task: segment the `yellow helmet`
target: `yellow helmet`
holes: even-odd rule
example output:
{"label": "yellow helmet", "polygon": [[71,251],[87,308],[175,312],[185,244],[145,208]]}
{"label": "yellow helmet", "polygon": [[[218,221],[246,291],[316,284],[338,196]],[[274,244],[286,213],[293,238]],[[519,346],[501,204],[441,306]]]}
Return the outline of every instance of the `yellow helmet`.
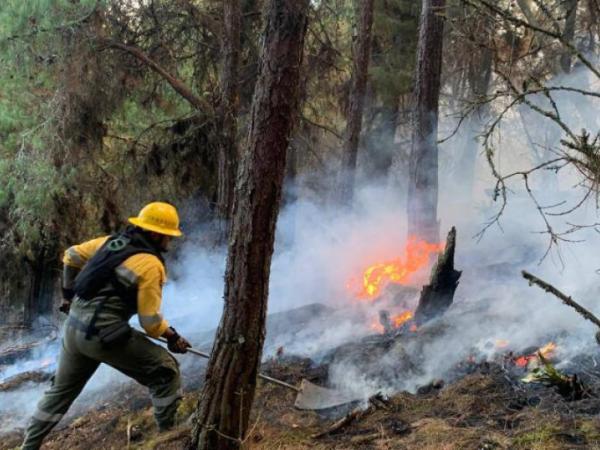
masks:
{"label": "yellow helmet", "polygon": [[179,219],[177,211],[175,207],[167,203],[161,202],[153,202],[148,204],[142,209],[137,217],[128,218],[130,223],[143,229],[170,236],[177,237],[183,235],[179,228]]}

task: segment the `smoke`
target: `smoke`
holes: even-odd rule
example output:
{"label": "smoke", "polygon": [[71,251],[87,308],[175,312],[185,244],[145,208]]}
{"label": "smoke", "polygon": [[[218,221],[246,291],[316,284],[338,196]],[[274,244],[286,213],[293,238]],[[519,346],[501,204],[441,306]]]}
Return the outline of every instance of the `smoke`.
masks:
{"label": "smoke", "polygon": [[[489,195],[494,183],[483,157],[476,159],[473,198],[458,197],[461,180],[468,178],[453,158],[461,152],[456,138],[440,146],[440,192],[439,211],[443,233],[456,224],[458,231],[456,267],[463,272],[453,305],[440,321],[424,328],[402,344],[369,359],[369,367],[353,358],[333,359],[329,372],[331,384],[363,398],[378,391],[389,393],[402,389],[413,390],[434,378],[441,377],[476,349],[484,357],[492,359],[499,350],[492,345],[495,340],[506,339],[514,350],[543,345],[550,337],[558,343],[558,355],[566,366],[573,355],[598,351],[593,339],[595,328],[563,304],[534,287],[529,287],[519,274],[523,268],[549,280],[593,311],[598,293],[600,262],[597,258],[598,235],[592,228],[578,232],[575,239],[582,242],[561,243],[559,253],[554,249],[544,258],[550,237],[542,232],[547,227],[518,177],[509,183],[508,204],[497,225],[491,226],[480,240],[474,238],[501,206]],[[328,358],[336,347],[376,333],[371,326],[383,307],[395,314],[399,306],[387,297],[378,302],[359,301],[351,285],[360,281],[366,266],[402,256],[406,243],[405,197],[395,182],[364,180],[356,187],[353,209],[342,208],[323,200],[300,179],[297,184],[296,201],[283,207],[279,217],[269,292],[269,322],[264,358],[272,357],[281,346],[285,353],[308,356],[318,361]],[[168,262],[169,280],[164,289],[163,312],[172,325],[198,345],[208,347],[222,312],[226,249],[207,246],[208,226],[193,225]],[[500,150],[494,159],[503,174],[534,165],[521,120],[513,114],[500,128]],[[531,182],[544,205],[560,203],[565,210],[579,200],[582,188],[571,188],[578,180],[578,173],[563,169],[556,175],[558,188],[546,189],[547,174],[531,174]],[[0,393],[0,413],[10,412],[16,419],[4,425],[4,430],[20,426],[33,411],[44,387],[35,386],[13,393]],[[115,385],[125,383],[126,377],[104,366],[94,376],[76,405],[84,409],[109,396]],[[567,222],[586,224],[597,222],[597,210],[590,201],[567,217],[550,218],[557,231],[570,227]],[[597,126],[597,101],[589,100],[587,107],[567,115],[573,129]],[[427,279],[427,269],[410,280],[414,288],[405,298],[406,306],[415,308],[420,287]],[[581,97],[565,92],[556,98],[559,108],[572,112]],[[592,82],[579,70],[569,77],[555,81],[559,84],[572,83],[573,87]],[[533,115],[526,127],[545,130],[548,119]],[[447,115],[440,129],[451,129],[455,122]],[[184,372],[192,356],[183,356]],[[418,368],[403,362],[418,361]]]}

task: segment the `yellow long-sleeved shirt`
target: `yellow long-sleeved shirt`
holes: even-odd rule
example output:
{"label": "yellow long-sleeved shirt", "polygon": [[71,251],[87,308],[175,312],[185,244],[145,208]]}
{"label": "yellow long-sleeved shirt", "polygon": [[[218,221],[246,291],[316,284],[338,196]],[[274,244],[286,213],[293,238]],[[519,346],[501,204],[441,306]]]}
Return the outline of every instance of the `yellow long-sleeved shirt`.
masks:
{"label": "yellow long-sleeved shirt", "polygon": [[[149,335],[155,337],[161,336],[169,326],[168,322],[164,319],[160,311],[162,300],[162,287],[167,278],[163,263],[156,256],[146,253],[139,253],[128,258],[119,266],[115,270],[117,277],[126,284],[130,286],[137,286],[137,312],[140,324]],[[81,270],[86,263],[107,240],[109,236],[104,236],[73,246],[66,250],[63,259],[63,264]]]}

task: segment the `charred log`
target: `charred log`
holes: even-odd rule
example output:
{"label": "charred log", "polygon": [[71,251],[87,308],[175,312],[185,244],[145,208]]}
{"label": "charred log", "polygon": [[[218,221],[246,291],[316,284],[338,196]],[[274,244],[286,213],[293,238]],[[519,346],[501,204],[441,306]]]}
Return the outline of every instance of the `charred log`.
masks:
{"label": "charred log", "polygon": [[456,230],[453,226],[448,234],[444,252],[438,257],[438,261],[432,270],[431,276],[429,284],[424,286],[421,292],[419,301],[415,316],[416,322],[420,325],[430,320],[440,316],[451,306],[461,273],[454,268],[454,259],[456,239]]}

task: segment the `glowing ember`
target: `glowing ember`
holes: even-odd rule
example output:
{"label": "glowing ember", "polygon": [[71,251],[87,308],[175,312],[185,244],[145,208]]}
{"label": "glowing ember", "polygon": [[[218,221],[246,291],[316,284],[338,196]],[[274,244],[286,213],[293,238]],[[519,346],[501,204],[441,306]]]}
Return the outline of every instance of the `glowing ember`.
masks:
{"label": "glowing ember", "polygon": [[538,353],[542,355],[545,358],[550,358],[553,354],[557,347],[557,346],[554,342],[550,342],[539,349],[533,354],[520,356],[514,359],[515,364],[519,367],[527,367],[531,361],[538,361]]}
{"label": "glowing ember", "polygon": [[413,318],[413,314],[412,311],[404,311],[404,312],[391,318],[394,328],[399,328],[400,326]]}
{"label": "glowing ember", "polygon": [[515,359],[515,364],[519,367],[526,367],[529,363],[532,360],[536,359],[536,355],[529,355],[525,356],[521,356]]}
{"label": "glowing ember", "polygon": [[409,331],[413,332],[417,332],[418,330],[418,326],[414,323],[410,325]]}
{"label": "glowing ember", "polygon": [[552,356],[557,347],[557,346],[554,342],[550,342],[547,344],[538,350],[538,351],[543,357],[547,358]]}
{"label": "glowing ember", "polygon": [[418,240],[414,237],[411,237],[406,245],[404,257],[389,261],[377,263],[370,266],[364,271],[362,285],[357,295],[359,299],[367,299],[371,300],[376,298],[388,284],[392,283],[397,284],[407,284],[414,273],[428,264],[432,254],[441,252],[444,247],[443,243],[434,244]]}

